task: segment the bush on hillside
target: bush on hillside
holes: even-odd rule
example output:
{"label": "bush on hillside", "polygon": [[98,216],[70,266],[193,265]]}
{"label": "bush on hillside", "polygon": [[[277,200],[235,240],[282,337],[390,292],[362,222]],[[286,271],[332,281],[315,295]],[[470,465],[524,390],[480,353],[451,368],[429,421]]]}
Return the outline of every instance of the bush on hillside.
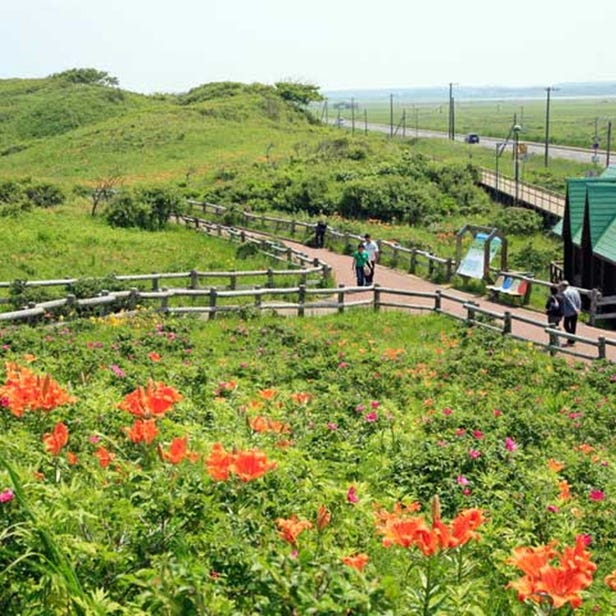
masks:
{"label": "bush on hillside", "polygon": [[180,195],[172,189],[155,187],[153,188],[146,188],[130,192],[125,191],[116,195],[109,201],[105,211],[105,217],[110,226],[128,228],[134,227],[152,231],[160,230],[164,228],[170,215],[181,211],[181,202]]}
{"label": "bush on hillside", "polygon": [[92,68],[73,68],[68,70],[50,75],[50,78],[55,79],[62,80],[70,83],[109,86],[116,86],[120,83],[117,78],[104,71],[102,71]]}
{"label": "bush on hillside", "polygon": [[509,207],[501,209],[494,224],[498,229],[507,234],[520,235],[528,235],[541,230],[543,222],[541,216],[537,213],[529,209],[517,207]]}

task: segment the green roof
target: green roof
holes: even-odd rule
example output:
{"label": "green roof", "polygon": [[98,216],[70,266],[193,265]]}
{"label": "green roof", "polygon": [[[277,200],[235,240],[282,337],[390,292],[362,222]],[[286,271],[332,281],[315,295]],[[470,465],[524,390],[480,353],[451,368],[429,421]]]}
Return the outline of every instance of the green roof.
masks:
{"label": "green roof", "polygon": [[600,178],[605,180],[608,179],[608,180],[613,178],[616,179],[616,165],[609,165],[603,172],[600,177]]}
{"label": "green roof", "polygon": [[567,205],[569,209],[569,215],[570,231],[573,245],[581,246],[582,236],[583,219],[586,202],[586,187],[597,182],[605,183],[616,182],[616,175],[613,177],[600,177],[572,178],[567,180]]}
{"label": "green roof", "polygon": [[551,232],[562,237],[563,229],[563,219],[562,218],[552,227]]}
{"label": "green roof", "polygon": [[593,253],[616,263],[616,182],[598,182],[587,184],[587,197],[591,244]]}

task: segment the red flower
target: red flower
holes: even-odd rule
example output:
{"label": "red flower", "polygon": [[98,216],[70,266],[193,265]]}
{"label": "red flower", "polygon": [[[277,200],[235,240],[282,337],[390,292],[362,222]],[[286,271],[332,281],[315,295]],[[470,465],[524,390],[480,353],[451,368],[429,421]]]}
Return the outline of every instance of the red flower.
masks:
{"label": "red flower", "polygon": [[134,443],[146,442],[144,443],[149,444],[155,439],[158,434],[158,430],[156,426],[155,419],[146,419],[144,420],[135,420],[132,427],[125,427],[124,430],[130,440]]}
{"label": "red flower", "polygon": [[276,523],[279,529],[279,534],[282,539],[296,546],[296,542],[299,535],[303,530],[312,528],[312,524],[306,520],[298,520],[294,514],[290,519],[277,518]]}
{"label": "red flower", "polygon": [[186,458],[193,462],[197,459],[198,455],[194,452],[188,451],[188,437],[186,436],[182,438],[174,438],[171,443],[168,451],[163,451],[163,458],[173,464],[178,464]]}
{"label": "red flower", "polygon": [[256,449],[241,451],[236,454],[233,462],[230,466],[230,471],[237,475],[242,481],[247,482],[258,478],[262,476],[270,470],[276,467],[276,463],[268,461],[265,453]]}
{"label": "red flower", "polygon": [[344,564],[357,570],[361,572],[366,565],[368,563],[369,559],[368,555],[364,553],[344,557],[341,559]]}
{"label": "red flower", "polygon": [[68,430],[65,424],[59,421],[54,428],[53,433],[46,433],[43,437],[43,441],[48,452],[55,456],[57,456],[68,441]]}
{"label": "red flower", "polygon": [[175,403],[182,400],[183,396],[173,388],[164,384],[150,380],[145,388],[140,387],[126,396],[123,401],[118,404],[118,408],[126,411],[140,418],[147,419],[164,415]]}
{"label": "red flower", "polygon": [[213,480],[226,481],[229,477],[230,471],[230,467],[234,460],[234,455],[226,451],[221,443],[214,443],[211,451],[205,462],[208,474]]}
{"label": "red flower", "polygon": [[94,455],[98,458],[100,466],[104,468],[108,467],[111,462],[115,457],[115,454],[108,451],[105,447],[101,446],[96,450]]}

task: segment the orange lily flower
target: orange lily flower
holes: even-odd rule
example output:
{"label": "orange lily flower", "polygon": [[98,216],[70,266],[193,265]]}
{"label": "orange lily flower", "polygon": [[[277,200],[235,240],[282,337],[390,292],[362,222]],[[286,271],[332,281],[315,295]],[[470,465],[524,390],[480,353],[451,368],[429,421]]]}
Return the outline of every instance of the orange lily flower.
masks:
{"label": "orange lily flower", "polygon": [[291,394],[291,398],[296,404],[301,405],[305,405],[313,398],[312,394],[304,392],[300,392]]}
{"label": "orange lily flower", "polygon": [[140,387],[126,396],[123,401],[118,404],[118,408],[126,411],[140,418],[146,419],[163,415],[177,402],[182,400],[183,396],[173,388],[162,383],[150,380],[145,388]]}
{"label": "orange lily flower", "polygon": [[273,432],[278,434],[291,432],[291,429],[289,425],[275,420],[272,420],[262,416],[257,416],[249,421],[251,429],[257,432]]}
{"label": "orange lily flower", "polygon": [[323,505],[321,505],[318,510],[317,515],[317,519],[316,523],[318,531],[322,531],[330,524],[332,515],[330,511]]}
{"label": "orange lily flower", "polygon": [[198,454],[195,453],[188,450],[188,437],[186,436],[182,438],[174,438],[170,444],[169,451],[165,452],[163,450],[163,458],[171,463],[175,465],[180,463],[186,458],[193,462],[198,458]]}
{"label": "orange lily flower", "polygon": [[368,555],[364,553],[344,557],[341,559],[344,564],[357,570],[361,572],[369,561]]}
{"label": "orange lily flower", "polygon": [[570,491],[570,487],[567,481],[563,480],[558,483],[560,492],[559,495],[559,499],[565,501],[565,500],[569,500],[571,496]]}
{"label": "orange lily flower", "polygon": [[146,442],[144,443],[149,444],[155,439],[158,434],[158,428],[157,430],[155,419],[146,419],[144,420],[135,420],[132,427],[125,427],[124,430],[130,440],[134,443]]}
{"label": "orange lily flower", "polygon": [[312,528],[311,522],[304,520],[299,520],[294,514],[290,519],[279,518],[275,521],[279,529],[279,534],[282,539],[294,545],[296,545],[297,538],[304,530]]}
{"label": "orange lily flower", "polygon": [[234,460],[234,455],[226,451],[221,443],[214,443],[208,457],[206,458],[205,463],[209,475],[213,480],[226,481],[229,477],[230,471],[230,467]]}
{"label": "orange lily flower", "polygon": [[552,458],[547,461],[547,465],[550,470],[554,472],[558,472],[564,468],[565,467],[564,463],[563,463]]}
{"label": "orange lily flower", "polygon": [[67,461],[70,466],[78,464],[78,456],[73,452],[68,451],[66,454]]}
{"label": "orange lily flower", "polygon": [[265,453],[256,449],[241,451],[236,454],[234,460],[230,466],[230,471],[237,475],[242,481],[247,482],[258,478],[277,466],[275,462],[268,461]]}
{"label": "orange lily flower", "polygon": [[115,454],[108,451],[105,447],[101,446],[93,454],[98,458],[100,466],[103,468],[107,468],[111,462],[115,458]]}
{"label": "orange lily flower", "polygon": [[57,456],[68,441],[68,430],[66,425],[59,421],[54,428],[53,433],[46,433],[43,437],[43,441],[48,452],[55,456]]}
{"label": "orange lily flower", "polygon": [[616,591],[616,570],[614,570],[603,579],[605,583],[611,590]]}
{"label": "orange lily flower", "polygon": [[43,377],[36,375],[29,369],[18,365],[12,362],[6,362],[7,377],[5,385],[0,387],[0,398],[13,415],[21,417],[26,410],[41,410],[47,412],[59,406],[73,402],[77,399],[71,396],[54,380],[48,375]]}
{"label": "orange lily flower", "polygon": [[267,389],[263,389],[258,392],[259,396],[266,400],[272,400],[278,393],[277,389],[269,388]]}
{"label": "orange lily flower", "polygon": [[561,554],[555,550],[555,542],[543,546],[515,548],[513,556],[507,561],[523,571],[525,575],[521,578],[509,583],[508,587],[518,590],[518,599],[522,601],[528,600],[538,603],[548,597],[553,608],[557,609],[569,603],[573,609],[580,606],[582,602],[580,592],[587,588],[592,582],[592,576],[597,567],[590,559],[590,553],[585,549],[586,543],[583,536],[577,536],[574,547],[566,547]]}

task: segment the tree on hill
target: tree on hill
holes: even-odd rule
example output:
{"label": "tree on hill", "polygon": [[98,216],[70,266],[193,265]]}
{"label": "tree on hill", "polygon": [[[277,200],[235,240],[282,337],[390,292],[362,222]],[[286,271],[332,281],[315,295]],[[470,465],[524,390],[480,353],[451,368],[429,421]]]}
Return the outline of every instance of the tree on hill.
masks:
{"label": "tree on hill", "polygon": [[303,108],[311,102],[320,101],[324,99],[323,95],[319,92],[318,86],[311,84],[306,84],[288,80],[290,81],[281,81],[274,84],[279,95],[285,100],[296,106]]}
{"label": "tree on hill", "polygon": [[117,78],[104,71],[100,71],[93,68],[73,68],[68,70],[50,75],[50,78],[62,80],[70,83],[96,85],[109,86],[118,86],[119,82]]}

